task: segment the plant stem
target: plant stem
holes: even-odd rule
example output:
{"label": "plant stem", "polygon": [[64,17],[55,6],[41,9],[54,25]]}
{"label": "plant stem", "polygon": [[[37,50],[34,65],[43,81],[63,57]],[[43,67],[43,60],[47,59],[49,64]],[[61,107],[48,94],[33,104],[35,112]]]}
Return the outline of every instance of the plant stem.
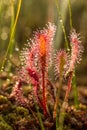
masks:
{"label": "plant stem", "polygon": [[[72,83],[73,84],[74,98],[74,102],[77,109],[79,106],[78,97],[78,93],[76,83],[76,78],[75,71],[74,71]],[[72,1],[68,0],[69,11],[70,21],[70,25],[71,31],[73,29],[72,16],[71,3],[71,2]]]}
{"label": "plant stem", "polygon": [[46,101],[45,88],[46,90],[45,85],[45,72],[43,68],[42,69],[42,83],[43,95],[43,103],[44,115],[48,114],[47,113],[46,108]]}
{"label": "plant stem", "polygon": [[56,128],[57,130],[59,125],[58,122],[58,118],[59,110],[58,112],[59,108],[58,110],[59,102],[60,93],[62,86],[62,77],[60,75],[59,84],[59,88],[56,89],[56,101],[54,107],[53,116],[54,120],[56,117]]}
{"label": "plant stem", "polygon": [[73,76],[73,72],[71,72],[68,80],[68,83],[66,92],[64,102],[67,102],[68,100],[68,99],[71,89],[72,80]]}
{"label": "plant stem", "polygon": [[66,33],[63,21],[61,13],[59,6],[59,0],[55,0],[55,1],[57,8],[60,21],[62,29],[64,35],[65,43],[66,43],[65,46],[66,49],[69,50],[69,43],[68,42]]}
{"label": "plant stem", "polygon": [[59,99],[62,86],[62,74],[59,79],[59,87],[57,95],[58,99],[58,102],[56,110],[57,108],[57,110],[56,123],[56,128],[57,130],[59,125],[58,118],[58,113],[59,115],[58,111]]}
{"label": "plant stem", "polygon": [[2,0],[0,0],[0,18],[2,13],[3,8],[3,4]]}
{"label": "plant stem", "polygon": [[39,110],[39,108],[36,102],[35,105],[37,111],[37,115],[40,123],[41,129],[41,130],[45,130],[41,116]]}
{"label": "plant stem", "polygon": [[[14,11],[14,1],[12,0],[11,3],[11,10],[12,14],[11,19],[11,33],[14,25],[15,18],[14,20],[14,14],[15,16]],[[14,47],[13,44],[14,46],[14,37],[15,37],[14,35],[11,41],[9,50],[10,56],[12,53],[12,51]],[[14,33],[15,35],[15,32]]]}
{"label": "plant stem", "polygon": [[65,114],[65,112],[68,105],[67,102],[63,102],[62,106],[60,110],[59,119],[59,127],[55,130],[63,130],[63,125],[66,112]]}
{"label": "plant stem", "polygon": [[[37,102],[35,102],[35,105],[37,112],[38,119],[41,127],[41,130],[45,130],[42,119],[40,114],[39,109]],[[36,101],[36,97],[35,96],[34,101]],[[35,116],[34,114],[35,118],[37,117]]]}
{"label": "plant stem", "polygon": [[73,72],[71,72],[70,75],[68,82],[67,88],[65,96],[64,101],[60,110],[59,121],[59,126],[57,130],[63,130],[63,125],[65,116],[65,112],[68,105],[68,99],[71,89],[72,80],[73,76]]}
{"label": "plant stem", "polygon": [[68,0],[69,11],[70,23],[70,27],[72,31],[73,26],[72,21],[72,15],[71,6],[71,2],[72,1]]}
{"label": "plant stem", "polygon": [[10,51],[10,47],[11,49],[13,45],[12,41],[14,36],[15,31],[18,19],[21,6],[22,0],[19,0],[17,12],[16,16],[13,27],[11,31],[10,40],[9,41],[7,50],[5,54],[4,59],[1,66],[1,71],[2,71],[5,65],[6,59],[8,55],[9,52],[11,54],[12,53],[12,49]]}
{"label": "plant stem", "polygon": [[76,108],[80,107],[79,106],[78,97],[78,93],[76,83],[76,76],[74,71],[74,73],[72,82],[74,94],[74,103]]}

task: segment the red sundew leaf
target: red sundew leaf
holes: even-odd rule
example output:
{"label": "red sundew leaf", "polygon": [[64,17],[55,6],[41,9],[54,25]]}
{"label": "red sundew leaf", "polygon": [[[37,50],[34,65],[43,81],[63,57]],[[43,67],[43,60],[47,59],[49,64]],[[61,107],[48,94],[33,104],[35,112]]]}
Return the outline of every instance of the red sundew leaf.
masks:
{"label": "red sundew leaf", "polygon": [[[53,50],[52,46],[54,35],[55,35],[56,27],[53,23],[48,23],[45,28],[44,28],[41,30],[35,31],[33,35],[33,37],[28,44],[27,46],[26,44],[26,49],[25,47],[21,53],[21,56],[20,56],[22,63],[21,61],[21,66],[19,72],[18,71],[19,78],[20,80],[25,82],[28,83],[30,82],[33,86],[34,88],[34,93],[36,97],[38,100],[39,102],[38,90],[42,88],[39,87],[39,84],[43,84],[42,87],[43,85],[42,89],[45,91],[43,91],[44,95],[43,97],[42,106],[45,114],[46,112],[46,107],[45,90],[45,84],[46,86],[45,79],[48,77],[46,76],[48,75],[44,74],[48,72],[48,68],[51,64],[52,54],[52,50]],[[31,43],[31,47],[30,45]]]}
{"label": "red sundew leaf", "polygon": [[42,65],[46,67],[46,70],[49,66],[50,65],[51,65],[52,51],[53,48],[52,47],[53,38],[56,30],[56,26],[53,24],[52,23],[48,23],[47,26],[47,28],[43,28],[42,30],[39,30],[34,33],[34,40],[37,46],[37,51],[38,49],[37,53],[38,53],[37,59],[38,57],[38,67],[39,65],[42,69]]}
{"label": "red sundew leaf", "polygon": [[23,81],[20,80],[16,81],[15,85],[11,94],[10,97],[15,97],[16,102],[21,105],[23,106],[27,106],[28,104],[28,102],[27,97],[26,99],[23,95],[22,88],[22,82]]}
{"label": "red sundew leaf", "polygon": [[70,72],[74,70],[77,63],[79,63],[81,61],[83,50],[84,50],[82,45],[81,42],[79,35],[78,35],[74,29],[73,30],[70,35],[71,49],[71,57],[70,64],[68,72]]}
{"label": "red sundew leaf", "polygon": [[65,50],[59,50],[55,56],[54,59],[55,59],[54,63],[55,61],[55,75],[56,73],[57,77],[60,77],[60,75],[64,77],[65,77],[65,75],[69,67],[70,56],[69,55]]}

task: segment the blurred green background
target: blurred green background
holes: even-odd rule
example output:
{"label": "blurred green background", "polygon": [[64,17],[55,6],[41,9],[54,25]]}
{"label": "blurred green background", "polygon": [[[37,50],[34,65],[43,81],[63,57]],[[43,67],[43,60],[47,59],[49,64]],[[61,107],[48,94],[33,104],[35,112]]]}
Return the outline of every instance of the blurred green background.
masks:
{"label": "blurred green background", "polygon": [[[38,28],[44,27],[47,22],[48,24],[48,21],[53,22],[56,24],[57,28],[56,37],[55,35],[54,45],[55,49],[57,49],[64,46],[64,37],[62,31],[61,25],[61,21],[59,20],[58,11],[56,5],[55,0],[21,0],[21,6],[15,30],[14,35],[12,38],[12,44],[11,59],[12,64],[16,63],[16,65],[19,64],[19,60],[18,59],[20,51],[23,47],[25,43],[27,43],[28,40],[31,36],[32,38],[32,32]],[[77,80],[78,84],[83,85],[87,85],[87,42],[86,43],[87,35],[87,2],[84,0],[71,0],[72,19],[73,23],[73,27],[80,33],[82,41],[83,46],[84,44],[85,51],[84,49],[83,59],[81,62],[81,64],[77,67],[76,71],[77,75]],[[18,5],[20,0],[0,0],[0,67],[2,64],[2,62],[7,49],[8,45],[11,35],[13,26],[15,22],[16,16],[18,9]],[[69,17],[68,0],[59,0],[59,5],[62,16],[62,17],[66,31],[67,37],[69,39],[70,26],[69,22],[70,18]],[[7,63],[9,58],[10,57],[7,57]]]}

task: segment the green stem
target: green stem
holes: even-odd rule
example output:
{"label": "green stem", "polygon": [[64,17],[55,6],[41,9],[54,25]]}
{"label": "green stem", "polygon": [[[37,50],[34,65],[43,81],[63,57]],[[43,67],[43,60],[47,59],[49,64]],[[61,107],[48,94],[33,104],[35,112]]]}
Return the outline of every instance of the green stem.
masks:
{"label": "green stem", "polygon": [[56,130],[58,129],[59,125],[58,120],[59,108],[58,109],[59,103],[59,99],[62,86],[62,77],[60,77],[59,82],[59,86],[56,90],[56,99],[54,107],[53,116],[54,120],[56,117]]}
{"label": "green stem", "polygon": [[57,104],[56,109],[57,113],[56,118],[56,129],[58,129],[59,125],[58,120],[58,116],[59,112],[58,111],[59,99],[62,86],[62,76],[60,76],[59,81],[59,87],[57,91]]}
{"label": "green stem", "polygon": [[[14,11],[14,1],[12,0],[11,3],[11,10],[12,14],[11,19],[11,33],[14,25],[14,20],[15,22],[14,18],[14,14],[15,16]],[[14,46],[13,48],[14,44],[14,35],[11,41],[9,50],[10,56],[12,54],[13,50]],[[15,32],[14,31],[14,33],[15,33]]]}
{"label": "green stem", "polygon": [[71,84],[72,84],[73,72],[71,72],[68,80],[68,83],[65,96],[64,101],[64,102],[68,102],[69,95],[72,87]]}
{"label": "green stem", "polygon": [[[73,87],[74,95],[74,102],[77,109],[79,106],[78,97],[78,93],[76,83],[76,78],[75,71],[74,71],[72,83]],[[71,31],[73,29],[72,16],[71,3],[71,2],[72,1],[68,0],[69,12],[70,19],[70,23]]]}
{"label": "green stem", "polygon": [[68,105],[68,100],[71,89],[72,80],[73,74],[73,72],[71,72],[70,75],[68,82],[67,88],[65,96],[64,101],[60,110],[59,121],[59,126],[57,130],[63,130],[64,119],[65,117],[65,112]]}
{"label": "green stem", "polygon": [[73,27],[72,20],[72,15],[71,6],[71,2],[72,1],[68,0],[69,11],[70,23],[71,31]]}
{"label": "green stem", "polygon": [[35,105],[37,111],[37,115],[40,123],[41,129],[41,130],[45,130],[41,116],[39,110],[39,108],[36,102]]}
{"label": "green stem", "polygon": [[13,45],[12,42],[14,35],[17,23],[18,19],[21,6],[22,0],[19,0],[17,12],[16,16],[13,27],[11,31],[10,41],[9,39],[9,41],[7,50],[5,54],[4,59],[2,63],[1,70],[2,71],[5,65],[6,59],[8,55],[8,53],[9,53],[13,52],[9,49],[12,48]]}
{"label": "green stem", "polygon": [[63,21],[61,13],[59,6],[59,0],[55,0],[57,8],[60,21],[62,29],[64,35],[65,43],[66,43],[65,46],[66,49],[69,50],[69,43],[68,42],[66,33]]}
{"label": "green stem", "polygon": [[2,0],[0,0],[0,18],[2,13],[3,7],[3,5]]}
{"label": "green stem", "polygon": [[65,113],[66,110],[67,104],[68,106],[67,102],[63,102],[62,106],[60,110],[59,119],[59,127],[55,130],[63,130],[63,125],[66,112]]}
{"label": "green stem", "polygon": [[79,106],[78,97],[78,92],[76,84],[76,76],[74,71],[74,73],[72,82],[74,94],[74,103],[76,108],[80,107]]}

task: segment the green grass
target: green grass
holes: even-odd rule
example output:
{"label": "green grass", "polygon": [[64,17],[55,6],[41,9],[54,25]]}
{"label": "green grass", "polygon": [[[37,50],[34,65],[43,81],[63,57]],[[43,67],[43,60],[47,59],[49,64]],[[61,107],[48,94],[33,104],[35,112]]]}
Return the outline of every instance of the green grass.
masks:
{"label": "green grass", "polygon": [[14,1],[11,2],[11,10],[12,14],[11,19],[11,27],[10,38],[6,52],[4,56],[4,57],[1,67],[1,71],[3,71],[6,61],[7,61],[7,57],[11,56],[9,57],[11,57],[13,52],[14,46],[15,36],[15,32],[18,19],[21,7],[22,0],[19,0],[18,5],[16,16],[14,19]]}
{"label": "green grass", "polygon": [[[63,19],[64,15],[62,18],[61,10],[60,9],[59,0],[55,0],[56,5],[58,12],[59,19],[63,34],[64,34],[65,45],[65,49],[70,52],[70,47],[67,37],[66,31],[64,26],[64,22],[66,21],[63,21],[64,17]],[[78,100],[78,95],[76,83],[76,76],[74,71],[73,81],[72,79],[72,87],[73,85],[72,89],[74,90],[72,90],[74,93],[74,104],[76,107],[77,109],[78,107],[78,103],[79,105]],[[56,129],[61,130],[63,130],[63,123],[65,115],[65,114],[64,115],[63,113],[66,113],[65,112],[64,108],[60,108],[64,110],[62,111],[64,112],[60,111],[59,120],[58,122],[58,114],[56,117],[56,127],[57,125]],[[69,21],[70,30],[74,29],[73,28],[72,17],[71,2],[72,1],[68,0],[68,7],[69,15],[69,19],[70,23]],[[64,11],[68,12],[66,11],[67,9],[67,6],[66,8],[66,10],[64,10]],[[63,114],[63,116],[61,117],[62,114]],[[60,34],[59,34],[60,36],[62,35]],[[62,123],[59,123],[60,122]]]}

